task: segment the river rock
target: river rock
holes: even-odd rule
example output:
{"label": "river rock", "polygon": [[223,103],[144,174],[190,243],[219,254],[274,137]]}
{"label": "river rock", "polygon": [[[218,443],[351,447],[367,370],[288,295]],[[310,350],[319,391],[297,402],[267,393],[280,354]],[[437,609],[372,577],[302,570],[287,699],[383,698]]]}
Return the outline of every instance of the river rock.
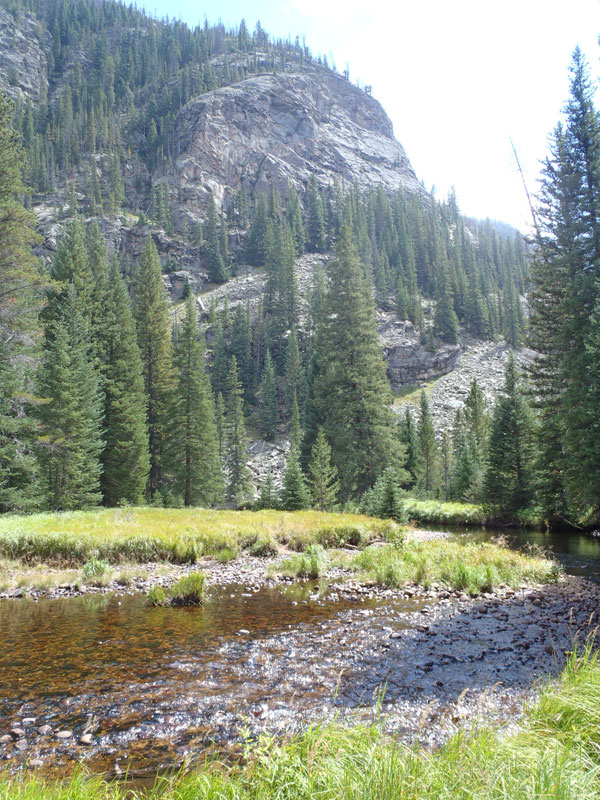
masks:
{"label": "river rock", "polygon": [[50,725],[46,724],[44,724],[37,729],[38,734],[44,736],[45,736],[51,733],[53,729]]}
{"label": "river rock", "polygon": [[79,737],[79,743],[83,745],[88,745],[92,744],[93,740],[93,735],[89,733],[85,733]]}
{"label": "river rock", "polygon": [[19,739],[24,736],[25,736],[25,732],[26,731],[21,728],[15,727],[10,730],[10,734],[14,741],[15,740]]}
{"label": "river rock", "polygon": [[9,743],[13,741],[13,737],[9,734],[5,734],[5,735],[0,736],[0,744],[5,744]]}
{"label": "river rock", "polygon": [[70,730],[60,730],[55,734],[57,739],[65,740],[70,738],[73,736],[73,732]]}

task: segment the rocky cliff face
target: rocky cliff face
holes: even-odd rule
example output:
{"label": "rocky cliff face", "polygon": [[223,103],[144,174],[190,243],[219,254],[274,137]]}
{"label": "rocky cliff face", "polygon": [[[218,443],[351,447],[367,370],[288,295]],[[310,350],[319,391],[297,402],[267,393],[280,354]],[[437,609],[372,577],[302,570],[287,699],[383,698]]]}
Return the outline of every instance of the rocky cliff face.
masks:
{"label": "rocky cliff face", "polygon": [[41,33],[34,17],[23,12],[14,16],[4,9],[0,8],[0,85],[12,98],[22,100],[29,98],[36,103],[46,92],[48,87],[46,75],[47,71],[47,61],[44,50],[45,35]]}
{"label": "rocky cliff face", "polygon": [[175,135],[179,154],[167,177],[181,214],[193,219],[202,218],[210,192],[221,206],[235,190],[244,187],[249,196],[256,190],[268,192],[272,184],[286,197],[289,182],[302,190],[314,173],[321,184],[332,184],[335,180],[366,187],[382,185],[390,191],[403,187],[412,192],[423,192],[402,146],[394,137],[391,122],[377,101],[339,75],[312,64],[302,72],[261,75],[205,94],[188,103],[178,115]]}

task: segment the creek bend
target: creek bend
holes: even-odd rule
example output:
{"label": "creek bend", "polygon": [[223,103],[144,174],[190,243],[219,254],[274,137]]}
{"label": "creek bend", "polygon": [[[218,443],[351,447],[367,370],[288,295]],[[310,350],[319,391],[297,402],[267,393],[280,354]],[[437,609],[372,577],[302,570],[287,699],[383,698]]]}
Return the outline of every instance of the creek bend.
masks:
{"label": "creek bend", "polygon": [[[160,771],[203,760],[207,752],[239,752],[243,734],[253,736],[261,732],[290,733],[318,719],[382,719],[385,728],[406,739],[434,746],[476,718],[503,721],[519,717],[524,703],[535,695],[535,681],[559,671],[577,630],[581,641],[596,622],[590,615],[598,606],[598,586],[574,576],[560,584],[469,599],[454,592],[379,592],[354,584],[350,590],[328,580],[259,585],[253,582],[212,584],[203,607],[185,609],[148,607],[143,594],[102,595],[56,599],[0,601],[0,735],[21,727],[23,736],[0,744],[0,759],[9,771],[30,767],[62,775],[82,761],[94,771],[144,780]],[[92,733],[90,745],[79,744],[82,733]],[[71,730],[73,736],[61,740],[56,733]]]}

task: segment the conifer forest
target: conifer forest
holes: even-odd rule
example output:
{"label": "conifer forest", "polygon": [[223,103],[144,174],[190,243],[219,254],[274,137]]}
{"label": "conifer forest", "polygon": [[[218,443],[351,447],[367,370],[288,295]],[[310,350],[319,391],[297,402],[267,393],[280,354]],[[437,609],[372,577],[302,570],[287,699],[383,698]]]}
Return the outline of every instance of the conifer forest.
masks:
{"label": "conifer forest", "polygon": [[[170,619],[171,606],[206,602],[205,576],[186,575],[187,566],[213,557],[221,569],[241,558],[286,558],[262,576],[217,580],[270,592],[269,581],[301,579],[315,585],[331,569],[375,588],[369,602],[414,585],[464,609],[481,596],[505,604],[552,586],[539,602],[557,625],[579,592],[582,629],[597,596],[564,577],[561,560],[482,539],[467,545],[413,530],[418,523],[556,532],[574,539],[600,526],[600,117],[589,67],[580,49],[573,52],[563,113],[551,135],[528,235],[502,222],[466,217],[453,190],[442,200],[419,182],[378,101],[299,40],[273,38],[263,28],[159,19],[115,0],[0,0],[0,178],[0,597],[20,597],[17,569],[83,570],[83,584],[116,587],[118,566],[166,563],[185,571],[159,581],[149,594],[151,613]],[[585,781],[597,771],[598,705],[571,709],[568,744],[558,709],[581,676],[597,695],[598,667],[590,644],[568,656],[559,688],[544,690],[531,720],[533,735],[458,740],[424,767],[414,749],[399,755],[382,731],[341,727],[303,733],[289,745],[255,738],[253,724],[263,714],[260,697],[246,711],[251,721],[234,769],[163,784],[157,797],[446,797],[441,787],[461,771],[467,797],[598,797]],[[24,794],[8,774],[0,779],[0,798],[126,797],[76,771],[72,783]],[[558,754],[548,773],[565,794],[545,793],[541,773],[545,738]],[[78,745],[91,743],[103,714],[95,695]],[[223,626],[239,639],[252,634],[225,604]],[[540,636],[530,651],[558,657],[559,641]],[[339,666],[339,707],[352,704],[342,662]],[[16,715],[6,746],[28,741]],[[415,668],[423,683],[438,676],[433,660]],[[418,610],[423,649],[435,622]],[[515,641],[505,647],[507,683],[517,658]],[[403,634],[393,632],[379,651],[384,661]],[[122,580],[147,589],[158,572]],[[132,653],[144,638],[131,622]],[[466,787],[485,763],[477,790]],[[11,672],[0,656],[0,685]],[[573,760],[574,749],[585,753],[585,769]],[[362,658],[359,637],[346,645]],[[175,636],[187,637],[188,614]],[[525,774],[539,781],[529,794]],[[342,137],[361,142],[354,153]],[[443,656],[452,670],[461,657]],[[440,672],[438,689],[453,680]],[[265,748],[251,757],[250,741]],[[313,662],[305,668],[319,686]]]}

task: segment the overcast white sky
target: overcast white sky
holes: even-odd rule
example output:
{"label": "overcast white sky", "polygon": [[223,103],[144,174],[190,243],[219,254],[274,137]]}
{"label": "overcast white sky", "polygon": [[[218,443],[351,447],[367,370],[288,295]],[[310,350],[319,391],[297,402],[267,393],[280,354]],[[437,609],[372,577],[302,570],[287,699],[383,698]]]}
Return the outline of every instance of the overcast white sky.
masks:
{"label": "overcast white sky", "polygon": [[461,210],[470,216],[499,218],[525,230],[531,225],[526,200],[510,144],[513,139],[531,191],[535,190],[540,161],[547,151],[547,136],[558,121],[562,105],[568,95],[568,67],[573,49],[578,43],[588,58],[594,77],[599,75],[600,0],[504,0],[495,4],[485,0],[333,0],[226,0],[202,6],[195,0],[141,0],[137,3],[158,16],[179,17],[193,26],[207,17],[211,23],[220,19],[227,25],[237,25],[243,16],[251,30],[259,18],[264,28],[275,36],[303,36],[314,54],[326,54],[342,71],[348,64],[352,79],[370,85],[391,118],[397,139],[403,144],[420,180],[443,197],[454,184]]}

